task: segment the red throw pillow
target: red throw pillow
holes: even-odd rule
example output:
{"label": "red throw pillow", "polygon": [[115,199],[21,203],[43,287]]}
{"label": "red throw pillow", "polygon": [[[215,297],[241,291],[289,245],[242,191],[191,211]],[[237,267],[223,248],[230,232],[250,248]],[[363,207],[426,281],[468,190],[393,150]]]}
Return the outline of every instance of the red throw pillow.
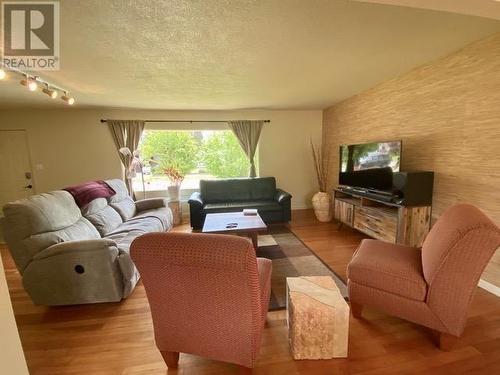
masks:
{"label": "red throw pillow", "polygon": [[97,181],[93,181],[69,187],[62,189],[68,191],[72,195],[76,203],[81,209],[87,205],[92,201],[97,198],[109,198],[116,194],[115,190],[110,187],[106,182],[101,180]]}

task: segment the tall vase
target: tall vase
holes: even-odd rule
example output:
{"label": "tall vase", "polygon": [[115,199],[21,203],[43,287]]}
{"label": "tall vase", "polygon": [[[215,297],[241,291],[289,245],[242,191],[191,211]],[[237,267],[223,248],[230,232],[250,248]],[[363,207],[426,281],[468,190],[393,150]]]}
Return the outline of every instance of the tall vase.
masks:
{"label": "tall vase", "polygon": [[315,214],[319,222],[327,222],[331,221],[333,217],[332,200],[331,195],[327,193],[323,192],[318,192],[313,196],[312,201],[313,206]]}
{"label": "tall vase", "polygon": [[179,201],[180,199],[180,186],[178,185],[172,185],[168,186],[168,192],[170,201]]}

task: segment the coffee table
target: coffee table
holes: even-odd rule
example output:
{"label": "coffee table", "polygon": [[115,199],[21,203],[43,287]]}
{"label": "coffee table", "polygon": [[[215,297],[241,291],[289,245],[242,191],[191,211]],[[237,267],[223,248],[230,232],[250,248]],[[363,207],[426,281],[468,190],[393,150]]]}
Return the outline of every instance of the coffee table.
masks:
{"label": "coffee table", "polygon": [[255,249],[257,249],[258,243],[258,231],[267,229],[267,226],[259,215],[251,215],[247,216],[243,215],[243,212],[230,212],[226,213],[221,213],[207,214],[205,220],[202,231],[204,233],[241,233],[246,235],[250,238]]}

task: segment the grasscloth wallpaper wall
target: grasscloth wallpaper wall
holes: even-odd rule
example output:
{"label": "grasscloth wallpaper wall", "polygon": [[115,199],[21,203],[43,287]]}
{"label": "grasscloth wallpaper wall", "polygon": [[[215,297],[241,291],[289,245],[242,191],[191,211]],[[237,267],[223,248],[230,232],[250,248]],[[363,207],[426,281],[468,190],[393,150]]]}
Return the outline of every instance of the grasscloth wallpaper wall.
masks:
{"label": "grasscloth wallpaper wall", "polygon": [[[323,141],[330,153],[331,174],[329,180],[329,187],[336,185],[338,176],[338,148],[339,144],[398,139],[403,139],[402,170],[431,170],[435,172],[435,181],[433,205],[433,216],[434,220],[448,207],[458,202],[469,202],[481,208],[500,226],[500,33],[487,38],[469,45],[453,54],[435,61],[373,88],[325,110],[323,121]],[[483,279],[500,286],[500,250],[484,274]]]}

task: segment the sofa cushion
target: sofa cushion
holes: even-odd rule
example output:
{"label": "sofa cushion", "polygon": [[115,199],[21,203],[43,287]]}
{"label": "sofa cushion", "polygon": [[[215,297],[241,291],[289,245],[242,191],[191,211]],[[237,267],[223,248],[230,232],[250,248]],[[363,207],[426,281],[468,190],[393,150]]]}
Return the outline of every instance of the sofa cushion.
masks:
{"label": "sofa cushion", "polygon": [[33,234],[62,229],[75,223],[82,215],[71,194],[65,191],[60,190],[31,196],[25,199],[8,203],[3,208],[4,215],[9,222],[9,232],[21,239]]}
{"label": "sofa cushion", "polygon": [[273,200],[276,193],[276,182],[274,177],[265,177],[261,178],[243,178],[233,179],[211,180],[200,180],[200,191],[203,201],[207,203],[232,202],[256,200]]}
{"label": "sofa cushion", "polygon": [[424,301],[427,293],[427,285],[423,276],[420,250],[416,248],[388,243],[382,241],[365,239],[361,243],[358,249],[355,253],[348,267],[347,271],[349,280],[359,284],[418,301]]}
{"label": "sofa cushion", "polygon": [[231,212],[241,211],[248,208],[256,209],[260,212],[281,211],[282,209],[280,205],[275,201],[244,201],[240,202],[214,203],[205,204],[203,211],[206,213]]}
{"label": "sofa cushion", "polygon": [[[51,245],[65,240],[82,239],[81,234],[86,233],[91,238],[100,238],[99,233],[87,220],[82,218],[81,212],[70,193],[60,190],[31,196],[25,199],[8,203],[4,206],[3,210],[5,217],[5,238],[18,268],[22,271],[36,253]],[[76,228],[71,228],[74,224]]]}
{"label": "sofa cushion", "polygon": [[107,200],[103,198],[98,198],[89,203],[83,210],[82,208],[82,213],[96,228],[103,237],[115,229],[123,222],[122,218],[119,213],[110,206],[108,204]]}
{"label": "sofa cushion", "polygon": [[136,231],[132,232],[122,231],[123,232],[119,232],[111,233],[104,238],[112,240],[116,243],[118,249],[122,251],[129,252],[130,246],[133,240],[144,233],[144,232],[140,231]]}
{"label": "sofa cushion", "polygon": [[[119,245],[124,243],[123,240],[126,237],[131,237],[132,239],[143,234],[150,232],[163,232],[163,225],[161,221],[157,218],[153,217],[144,217],[131,220],[123,223],[117,228],[112,232],[104,237],[115,241]],[[125,250],[125,249],[118,246],[121,249]],[[128,251],[128,246],[126,250]]]}
{"label": "sofa cushion", "polygon": [[130,233],[134,234],[138,236],[145,233],[154,232],[163,232],[163,224],[158,218],[154,217],[144,217],[140,218],[135,218],[131,220],[125,222],[121,224],[113,231],[107,234],[105,238],[109,238],[115,241],[117,237],[113,237],[125,233]]}
{"label": "sofa cushion", "polygon": [[116,179],[108,180],[104,181],[117,193],[109,199],[109,205],[117,211],[125,222],[134,216],[136,212],[136,208],[135,203],[129,195],[128,191],[125,184],[122,180]]}
{"label": "sofa cushion", "polygon": [[274,177],[265,177],[263,178],[256,178],[250,179],[250,188],[251,200],[273,200],[276,194],[276,181]]}
{"label": "sofa cushion", "polygon": [[200,180],[200,192],[204,202],[209,203],[226,202],[250,200],[251,199],[250,188],[250,180],[246,178],[242,179],[234,179],[212,180]]}
{"label": "sofa cushion", "polygon": [[112,203],[110,203],[110,206],[117,211],[123,220],[126,221],[130,219],[135,215],[136,211],[136,207],[134,201],[129,197],[118,202]]}
{"label": "sofa cushion", "polygon": [[105,180],[105,181],[115,192],[115,194],[109,199],[112,203],[113,202],[119,201],[126,197],[130,196],[124,181],[123,181],[119,179],[112,179],[110,180]]}
{"label": "sofa cushion", "polygon": [[162,230],[167,231],[171,229],[173,225],[173,217],[171,209],[167,207],[163,207],[159,208],[153,209],[143,211],[138,214],[128,221],[133,221],[140,220],[144,218],[154,218],[158,220],[162,225]]}

